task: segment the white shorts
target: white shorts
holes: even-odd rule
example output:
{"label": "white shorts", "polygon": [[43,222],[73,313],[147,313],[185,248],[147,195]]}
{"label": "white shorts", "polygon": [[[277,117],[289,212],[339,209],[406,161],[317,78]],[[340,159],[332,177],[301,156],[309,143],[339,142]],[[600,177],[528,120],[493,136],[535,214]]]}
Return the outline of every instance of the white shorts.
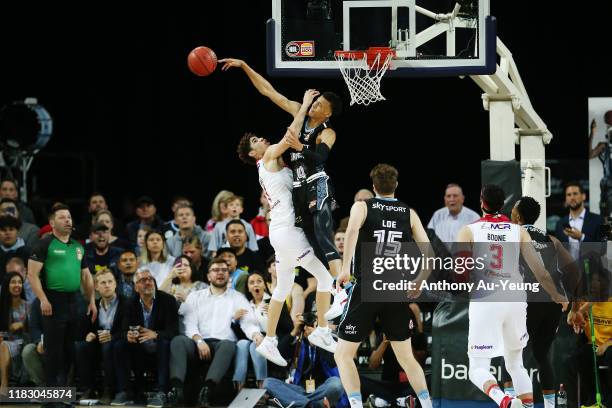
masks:
{"label": "white shorts", "polygon": [[468,356],[490,358],[503,356],[505,350],[518,350],[525,347],[529,338],[526,324],[527,302],[471,302],[469,306]]}
{"label": "white shorts", "polygon": [[308,263],[315,254],[302,229],[292,226],[275,229],[270,231],[269,236],[270,242],[275,251],[277,267],[277,272],[291,270],[292,274],[294,268]]}

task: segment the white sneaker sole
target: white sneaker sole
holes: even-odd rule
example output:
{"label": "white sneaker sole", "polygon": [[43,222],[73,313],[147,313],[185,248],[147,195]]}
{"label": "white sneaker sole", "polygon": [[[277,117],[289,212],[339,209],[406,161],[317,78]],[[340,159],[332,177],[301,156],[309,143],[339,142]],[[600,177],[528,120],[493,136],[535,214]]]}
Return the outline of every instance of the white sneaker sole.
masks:
{"label": "white sneaker sole", "polygon": [[520,399],[516,398],[518,399],[513,399],[509,407],[510,408],[522,408],[524,407]]}
{"label": "white sneaker sole", "polygon": [[337,344],[337,342],[333,341],[330,345],[326,345],[320,337],[312,335],[308,337],[309,342],[317,347],[321,348],[333,354],[336,350]]}
{"label": "white sneaker sole", "polygon": [[263,356],[269,361],[270,361],[275,364],[283,367],[287,366],[287,362],[281,357],[280,359],[266,353],[264,348],[257,347],[256,350],[259,354]]}

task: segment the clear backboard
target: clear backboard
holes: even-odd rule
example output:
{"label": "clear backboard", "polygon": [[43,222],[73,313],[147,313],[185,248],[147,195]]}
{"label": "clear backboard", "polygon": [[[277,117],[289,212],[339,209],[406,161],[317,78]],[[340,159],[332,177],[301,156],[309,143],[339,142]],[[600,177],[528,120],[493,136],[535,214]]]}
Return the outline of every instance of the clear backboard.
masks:
{"label": "clear backboard", "polygon": [[341,76],[334,54],[337,50],[365,50],[371,47],[392,47],[396,52],[386,76],[431,76],[484,75],[494,73],[496,64],[496,41],[495,18],[489,14],[489,0],[272,0],[272,17],[267,24],[267,56],[268,74],[272,76],[306,76],[310,77]]}

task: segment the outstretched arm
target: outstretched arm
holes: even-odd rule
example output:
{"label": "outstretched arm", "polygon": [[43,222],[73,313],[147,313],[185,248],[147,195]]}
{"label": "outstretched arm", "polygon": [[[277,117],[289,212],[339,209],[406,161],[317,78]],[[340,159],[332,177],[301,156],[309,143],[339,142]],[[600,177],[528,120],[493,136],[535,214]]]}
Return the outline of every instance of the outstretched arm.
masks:
{"label": "outstretched arm", "polygon": [[521,247],[520,249],[524,259],[536,278],[551,297],[553,301],[562,305],[565,312],[568,303],[566,298],[558,292],[552,279],[549,272],[546,270],[541,258],[536,252],[533,246],[531,238],[529,234],[526,230],[522,229],[521,232]]}
{"label": "outstretched arm", "polygon": [[287,142],[289,138],[297,138],[299,134],[308,110],[314,99],[319,93],[318,91],[309,89],[304,93],[303,102],[283,138],[279,143],[272,145],[267,149],[263,157],[264,163],[278,159],[291,145]]}
{"label": "outstretched arm", "polygon": [[300,103],[290,100],[275,90],[271,84],[262,76],[251,68],[248,64],[241,60],[232,58],[225,58],[218,61],[224,64],[221,70],[226,71],[232,67],[236,67],[241,68],[247,75],[259,93],[267,97],[278,106],[293,116],[296,116],[300,109]]}

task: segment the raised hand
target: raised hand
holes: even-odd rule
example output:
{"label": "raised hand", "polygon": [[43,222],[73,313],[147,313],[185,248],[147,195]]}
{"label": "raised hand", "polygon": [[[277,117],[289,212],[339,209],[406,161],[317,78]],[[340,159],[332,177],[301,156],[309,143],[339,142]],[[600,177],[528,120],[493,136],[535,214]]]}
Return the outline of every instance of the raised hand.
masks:
{"label": "raised hand", "polygon": [[223,63],[223,65],[221,69],[223,71],[227,71],[229,68],[234,67],[239,68],[243,67],[244,63],[244,61],[239,59],[229,58],[225,58],[220,60],[217,62]]}
{"label": "raised hand", "polygon": [[305,91],[303,99],[303,105],[309,107],[317,96],[321,93],[320,92],[316,90],[312,89],[309,89]]}

